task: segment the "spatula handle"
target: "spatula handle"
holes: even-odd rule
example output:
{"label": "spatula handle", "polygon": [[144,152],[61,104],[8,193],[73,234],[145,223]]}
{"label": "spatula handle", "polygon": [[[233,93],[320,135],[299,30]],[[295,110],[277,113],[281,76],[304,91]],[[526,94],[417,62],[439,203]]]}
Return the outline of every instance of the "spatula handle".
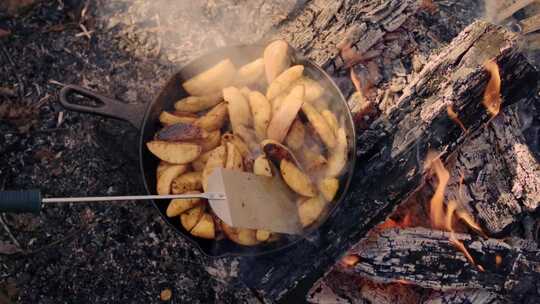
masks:
{"label": "spatula handle", "polygon": [[42,203],[42,198],[41,194],[39,190],[27,190],[23,191],[0,191],[0,212],[21,213],[39,213],[41,209]]}

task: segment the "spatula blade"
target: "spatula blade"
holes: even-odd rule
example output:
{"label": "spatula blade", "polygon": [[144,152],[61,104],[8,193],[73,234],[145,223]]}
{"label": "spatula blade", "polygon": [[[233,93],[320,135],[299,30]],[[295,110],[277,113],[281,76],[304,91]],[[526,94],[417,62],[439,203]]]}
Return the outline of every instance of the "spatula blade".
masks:
{"label": "spatula blade", "polygon": [[266,177],[244,172],[218,168],[213,171],[208,180],[208,192],[225,193],[227,200],[209,200],[210,205],[217,216],[226,223],[233,227],[256,229],[262,229],[274,232],[292,234],[301,234],[302,226],[299,219],[294,195],[284,182],[278,177]]}

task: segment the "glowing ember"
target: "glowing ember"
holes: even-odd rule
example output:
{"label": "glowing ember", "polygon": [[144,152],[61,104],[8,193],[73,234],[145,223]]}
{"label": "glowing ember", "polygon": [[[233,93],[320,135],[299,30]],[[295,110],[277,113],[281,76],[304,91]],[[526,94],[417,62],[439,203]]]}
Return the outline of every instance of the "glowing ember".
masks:
{"label": "glowing ember", "polygon": [[352,67],[350,70],[350,76],[354,86],[356,90],[356,92],[359,96],[361,101],[366,102],[367,100],[365,96],[363,88],[359,78],[357,76]]}
{"label": "glowing ember", "polygon": [[467,133],[468,130],[466,129],[464,125],[459,118],[458,114],[455,112],[451,105],[450,104],[447,108],[447,112],[450,119],[460,126],[460,127],[464,133]]}
{"label": "glowing ember", "polygon": [[496,255],[495,260],[496,266],[499,267],[501,265],[502,261],[502,257],[500,255]]}
{"label": "glowing ember", "polygon": [[360,260],[359,256],[355,255],[347,255],[341,259],[341,264],[347,267],[352,267],[356,265]]}
{"label": "glowing ember", "polygon": [[488,71],[490,75],[490,79],[486,87],[484,94],[483,103],[489,113],[494,117],[499,113],[502,101],[500,96],[501,82],[500,74],[498,65],[493,61],[488,61],[484,63],[484,68]]}

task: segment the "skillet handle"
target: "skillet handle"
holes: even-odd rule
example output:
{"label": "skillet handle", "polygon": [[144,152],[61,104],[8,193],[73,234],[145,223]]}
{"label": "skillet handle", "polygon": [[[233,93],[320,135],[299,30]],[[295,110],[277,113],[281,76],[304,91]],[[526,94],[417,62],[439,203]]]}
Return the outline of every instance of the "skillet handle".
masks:
{"label": "skillet handle", "polygon": [[[123,120],[128,122],[136,128],[141,129],[147,104],[127,104],[92,91],[83,87],[75,85],[67,85],[60,90],[60,103],[67,109],[82,112],[92,113],[105,116]],[[101,104],[94,106],[89,106],[77,104],[70,102],[68,97],[72,94],[77,94],[99,101]]]}

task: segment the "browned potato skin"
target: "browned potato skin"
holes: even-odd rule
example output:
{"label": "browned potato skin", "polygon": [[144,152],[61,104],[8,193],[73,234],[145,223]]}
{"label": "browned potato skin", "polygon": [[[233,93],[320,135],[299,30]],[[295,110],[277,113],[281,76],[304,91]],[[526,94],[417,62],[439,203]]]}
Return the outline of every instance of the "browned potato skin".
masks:
{"label": "browned potato skin", "polygon": [[199,237],[207,239],[214,239],[215,237],[215,224],[212,215],[208,213],[204,213],[198,222],[191,230],[191,234],[197,237]]}
{"label": "browned potato skin", "polygon": [[227,152],[225,146],[220,146],[215,149],[211,153],[202,172],[202,182],[203,188],[206,192],[208,185],[208,178],[215,168],[224,168],[226,160]]}
{"label": "browned potato skin", "polygon": [[212,150],[218,146],[220,145],[221,139],[221,134],[220,130],[216,130],[208,133],[207,138],[203,139],[195,140],[192,142],[199,144],[201,147],[203,153]]}
{"label": "browned potato skin", "polygon": [[188,191],[199,190],[202,188],[202,176],[201,172],[189,172],[181,175],[175,178],[172,183],[171,190],[173,194],[182,194]]}
{"label": "browned potato skin", "polygon": [[192,124],[181,123],[177,123],[165,127],[156,133],[156,139],[166,141],[186,141],[207,138],[208,134],[205,130],[196,126]]}
{"label": "browned potato skin", "polygon": [[165,195],[170,194],[171,190],[171,186],[174,179],[180,175],[187,171],[188,167],[187,165],[170,165],[162,169],[161,175],[158,175],[156,188],[159,195]]}
{"label": "browned potato skin", "polygon": [[294,150],[298,150],[302,148],[304,146],[305,128],[303,124],[299,119],[295,119],[289,131],[285,140],[286,145],[292,149]]}
{"label": "browned potato skin", "polygon": [[193,124],[206,130],[207,131],[213,131],[221,129],[227,120],[227,115],[228,111],[226,103],[220,103],[213,108],[203,116],[197,119]]}
{"label": "browned potato skin", "polygon": [[236,170],[239,171],[243,171],[243,160],[241,154],[237,150],[233,144],[229,142],[230,143],[226,143],[227,156],[225,166],[226,169]]}
{"label": "browned potato skin", "polygon": [[269,161],[266,157],[265,155],[260,155],[255,159],[253,167],[253,173],[257,175],[272,177],[273,176],[271,166]]}
{"label": "browned potato skin", "polygon": [[[175,199],[171,200],[166,211],[166,216],[171,217],[177,216],[190,209],[199,206],[202,202],[203,201],[199,198],[194,198],[190,199]],[[187,191],[186,194],[198,194],[201,192],[199,191]]]}
{"label": "browned potato skin", "polygon": [[291,162],[287,160],[282,160],[280,164],[280,171],[283,179],[289,187],[297,193],[303,196],[308,197],[313,197],[317,195],[317,191],[314,185],[308,176],[304,173],[295,165]]}
{"label": "browned potato skin", "polygon": [[188,210],[180,215],[180,220],[183,227],[188,231],[190,231],[199,221],[203,215],[204,213],[204,205],[199,205],[201,206],[198,206]]}
{"label": "browned potato skin", "polygon": [[271,105],[264,95],[257,91],[253,91],[249,93],[249,102],[254,124],[255,131],[259,140],[262,140],[266,138],[267,129],[270,122],[271,116]]}
{"label": "browned potato skin", "polygon": [[210,155],[213,150],[211,150],[203,153],[201,156],[191,163],[193,170],[197,172],[202,172]]}
{"label": "browned potato skin", "polygon": [[320,180],[318,183],[318,188],[323,197],[327,202],[331,202],[334,198],[339,188],[339,180],[336,178],[327,178]]}
{"label": "browned potato skin", "polygon": [[184,82],[182,85],[189,94],[195,96],[203,96],[212,94],[220,91],[229,85],[234,81],[236,74],[236,68],[230,59],[224,59],[214,66],[190,79]]}
{"label": "browned potato skin", "polygon": [[165,126],[166,126],[177,123],[192,123],[197,119],[193,117],[172,114],[168,112],[164,111],[160,114],[159,118],[160,122]]}
{"label": "browned potato skin", "polygon": [[229,132],[222,134],[221,140],[221,144],[224,145],[229,142],[233,144],[240,153],[241,154],[243,158],[247,158],[251,156],[251,152],[247,144],[238,136]]}
{"label": "browned potato skin", "polygon": [[256,230],[244,228],[235,228],[230,226],[223,222],[221,222],[221,226],[223,231],[228,238],[234,242],[246,246],[254,246],[260,243],[256,237]]}
{"label": "browned potato skin", "polygon": [[175,164],[187,164],[198,158],[202,151],[201,147],[198,145],[190,143],[176,142],[170,142],[154,140],[146,143],[148,149],[156,156],[160,159],[167,162]]}

